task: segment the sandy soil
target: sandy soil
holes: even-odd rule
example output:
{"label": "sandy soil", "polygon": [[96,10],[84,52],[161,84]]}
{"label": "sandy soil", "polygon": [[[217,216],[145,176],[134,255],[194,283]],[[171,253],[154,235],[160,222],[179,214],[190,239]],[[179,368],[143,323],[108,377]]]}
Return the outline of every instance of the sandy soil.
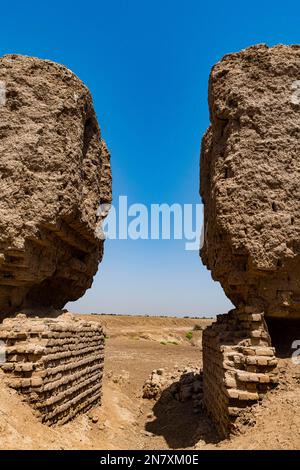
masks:
{"label": "sandy soil", "polygon": [[[253,418],[243,434],[233,437],[229,440],[219,441],[214,425],[207,416],[194,414],[191,400],[182,404],[174,400],[165,404],[162,400],[146,400],[142,398],[142,385],[153,369],[162,368],[170,372],[179,367],[201,365],[201,330],[193,330],[195,324],[205,327],[211,320],[141,317],[99,316],[87,316],[102,322],[106,325],[106,354],[103,405],[90,413],[79,417],[66,425],[49,428],[41,424],[33,415],[30,407],[22,401],[17,393],[5,386],[0,372],[0,449],[197,449],[300,449],[300,367],[293,364],[290,359],[280,359],[281,385],[266,398],[264,402],[253,409]],[[188,339],[185,335],[190,331],[194,332],[192,338]]]}

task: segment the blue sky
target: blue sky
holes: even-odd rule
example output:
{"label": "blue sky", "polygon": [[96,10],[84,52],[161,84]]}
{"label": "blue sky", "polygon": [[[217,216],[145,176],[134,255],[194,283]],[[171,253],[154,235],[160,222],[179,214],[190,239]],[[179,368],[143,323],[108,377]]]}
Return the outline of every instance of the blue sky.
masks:
{"label": "blue sky", "polygon": [[[255,1],[244,3],[237,1],[225,2],[217,0],[213,2],[165,0],[119,0],[79,2],[54,0],[50,2],[35,1],[1,4],[0,54],[18,53],[45,58],[64,64],[80,77],[91,90],[103,137],[107,142],[112,154],[113,186],[114,201],[121,195],[127,195],[129,202],[154,203],[199,203],[199,162],[200,140],[208,124],[207,93],[207,81],[211,66],[227,53],[236,51],[256,43],[285,44],[299,43],[300,7],[298,2]],[[106,244],[105,256],[92,287],[82,299],[68,306],[74,311],[85,312],[136,313],[190,315],[211,315],[226,312],[231,305],[219,285],[211,280],[210,273],[203,267],[196,251],[185,251],[183,241],[128,241],[109,240]]]}

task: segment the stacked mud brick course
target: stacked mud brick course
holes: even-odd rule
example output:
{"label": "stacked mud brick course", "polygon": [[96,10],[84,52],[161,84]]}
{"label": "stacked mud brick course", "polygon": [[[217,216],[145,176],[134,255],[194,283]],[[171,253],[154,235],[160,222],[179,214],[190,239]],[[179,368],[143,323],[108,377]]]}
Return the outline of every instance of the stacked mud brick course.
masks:
{"label": "stacked mud brick course", "polygon": [[222,437],[226,436],[239,430],[244,409],[261,399],[268,390],[276,385],[277,381],[275,349],[271,345],[263,314],[257,313],[246,313],[247,309],[234,310],[225,315],[219,315],[216,322],[205,330],[203,334],[204,392],[204,403],[209,412],[216,423]]}
{"label": "stacked mud brick course", "polygon": [[257,313],[263,313],[269,327],[282,324],[282,344],[286,331],[286,325],[300,322],[300,286],[299,282],[300,266],[300,195],[299,191],[300,165],[299,151],[300,101],[297,91],[300,62],[300,46],[276,46],[256,45],[240,52],[227,55],[212,68],[209,81],[209,95],[210,125],[202,139],[201,160],[201,195],[204,205],[204,233],[201,257],[203,262],[211,272],[213,279],[220,282],[227,296],[237,309],[219,320],[204,333],[204,398],[208,410],[215,419],[222,435],[238,428],[238,419],[234,419],[239,410],[258,400],[275,381],[275,361],[267,326]]}
{"label": "stacked mud brick course", "polygon": [[104,334],[100,323],[83,321],[69,314],[65,314],[56,319],[29,318],[21,314],[14,318],[5,319],[0,326],[0,340],[6,344],[6,361],[2,366],[9,386],[22,393],[23,397],[33,408],[41,421],[50,425],[57,423],[63,424],[78,414],[87,411],[92,407],[101,403],[104,354]]}

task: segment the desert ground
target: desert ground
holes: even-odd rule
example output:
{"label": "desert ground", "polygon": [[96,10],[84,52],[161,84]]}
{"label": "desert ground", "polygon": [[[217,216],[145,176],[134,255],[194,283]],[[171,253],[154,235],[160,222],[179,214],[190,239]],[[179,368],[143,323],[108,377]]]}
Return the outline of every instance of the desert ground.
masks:
{"label": "desert ground", "polygon": [[154,369],[163,369],[165,373],[169,373],[186,368],[201,367],[202,359],[202,330],[213,320],[168,317],[123,316],[112,315],[85,315],[84,318],[96,320],[105,325],[106,333],[106,352],[102,406],[62,426],[47,427],[39,422],[28,405],[22,401],[17,392],[6,387],[1,371],[0,416],[0,449],[7,449],[181,449],[300,449],[300,365],[296,365],[288,358],[279,358],[280,385],[260,404],[253,407],[251,418],[241,434],[225,440],[220,440],[213,424],[205,412],[194,413],[192,400],[181,402],[174,400],[165,401],[161,398],[149,400],[142,397],[144,383]]}

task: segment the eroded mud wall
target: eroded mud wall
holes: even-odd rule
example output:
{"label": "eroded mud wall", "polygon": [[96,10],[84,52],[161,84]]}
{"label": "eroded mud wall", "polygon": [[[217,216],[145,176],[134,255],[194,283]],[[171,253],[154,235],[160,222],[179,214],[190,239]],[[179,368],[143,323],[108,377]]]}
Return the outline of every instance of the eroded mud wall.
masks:
{"label": "eroded mud wall", "polygon": [[0,107],[0,263],[0,312],[7,316],[21,308],[35,305],[62,308],[66,302],[79,299],[90,286],[103,254],[103,241],[96,237],[96,228],[101,219],[97,213],[99,203],[111,203],[111,179],[109,153],[101,136],[89,90],[70,70],[63,66],[49,61],[18,55],[7,55],[0,59],[1,102]]}
{"label": "eroded mud wall", "polygon": [[218,317],[217,322],[205,331],[203,339],[204,365],[204,401],[209,412],[213,417],[222,436],[238,430],[244,411],[260,399],[276,382],[276,359],[267,325],[282,322],[281,337],[283,343],[287,321],[292,325],[300,322],[300,218],[300,196],[298,183],[300,176],[300,101],[299,84],[300,46],[277,46],[270,48],[264,45],[257,45],[234,54],[229,54],[213,67],[209,81],[209,104],[211,124],[203,138],[201,153],[201,194],[204,205],[204,242],[201,252],[202,261],[211,272],[213,279],[220,282],[226,294],[237,308],[226,315]]}

